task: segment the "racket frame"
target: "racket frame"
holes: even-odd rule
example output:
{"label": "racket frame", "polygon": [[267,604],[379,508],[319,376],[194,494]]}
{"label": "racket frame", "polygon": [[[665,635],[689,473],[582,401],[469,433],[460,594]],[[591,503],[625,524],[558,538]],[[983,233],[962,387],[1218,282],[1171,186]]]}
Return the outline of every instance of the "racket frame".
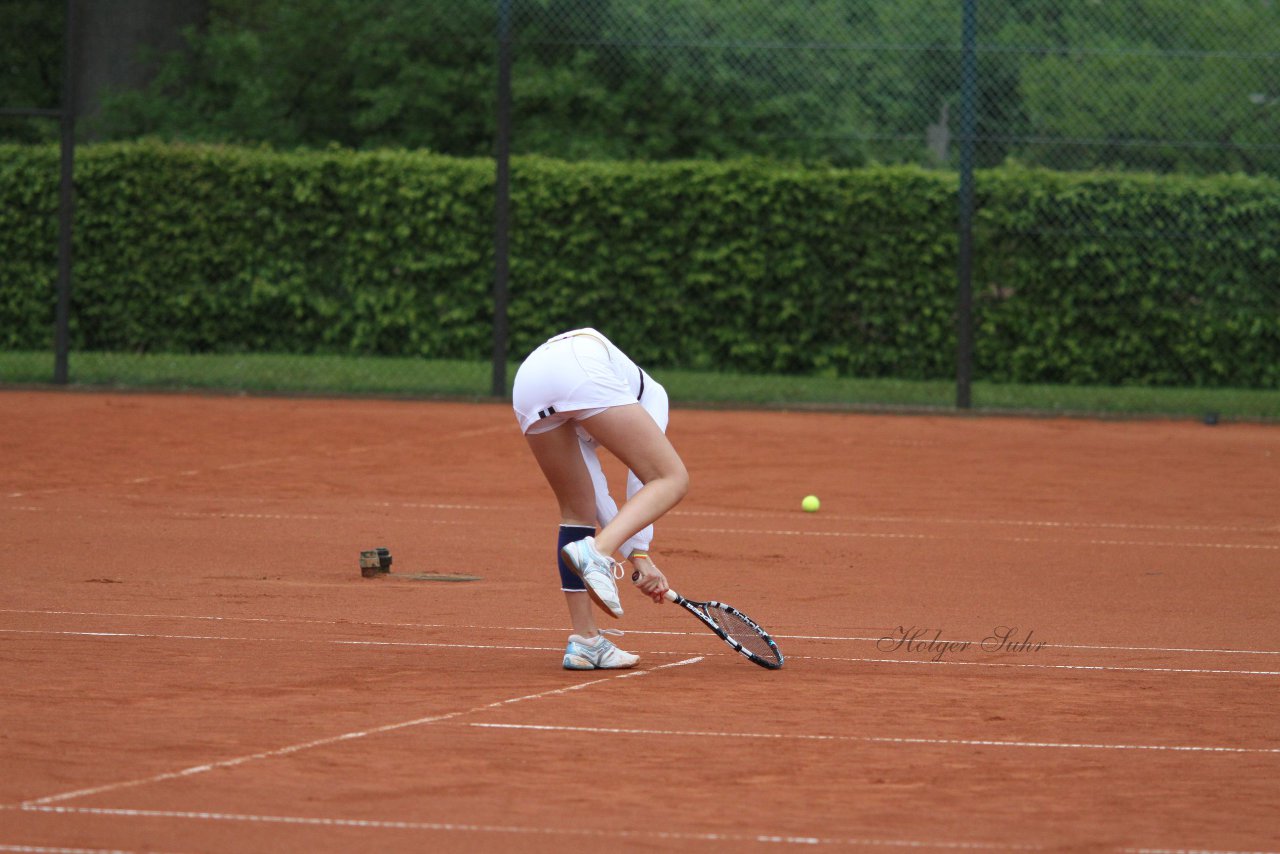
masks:
{"label": "racket frame", "polygon": [[[753,662],[767,669],[775,670],[782,667],[784,658],[776,643],[768,633],[747,615],[727,604],[715,601],[702,602],[685,598],[669,588],[664,595],[667,600],[683,607],[696,617],[733,649]],[[772,661],[761,657],[747,649],[725,631],[703,609],[714,609],[727,611],[740,618],[757,632],[777,656],[777,661]]]}

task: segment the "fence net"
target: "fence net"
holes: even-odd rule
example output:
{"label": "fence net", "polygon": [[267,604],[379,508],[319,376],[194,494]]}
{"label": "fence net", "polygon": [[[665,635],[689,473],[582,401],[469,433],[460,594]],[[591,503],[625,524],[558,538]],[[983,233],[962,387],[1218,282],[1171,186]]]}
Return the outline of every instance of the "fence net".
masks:
{"label": "fence net", "polygon": [[[987,384],[1280,388],[1280,263],[1274,238],[1280,192],[1280,6],[1275,0],[1019,2],[912,0],[465,0],[449,4],[380,0],[375,7],[332,0],[296,0],[273,4],[209,0],[203,25],[186,31],[183,50],[144,53],[152,82],[133,91],[105,92],[80,125],[86,143],[147,137],[292,148],[424,149],[459,158],[491,158],[495,147],[499,39],[511,45],[513,194],[511,298],[515,309],[527,308],[540,281],[520,259],[530,155],[570,163],[772,163],[825,176],[898,166],[917,185],[942,189],[928,222],[884,214],[880,205],[841,206],[839,230],[858,235],[858,253],[931,235],[933,259],[923,286],[909,269],[873,276],[847,253],[798,271],[819,315],[877,299],[877,323],[852,309],[818,364],[782,358],[738,360],[732,340],[700,364],[679,365],[677,342],[663,352],[678,397],[838,403],[951,403],[957,364],[957,189],[961,170],[974,168],[973,255],[974,403],[982,405]],[[378,348],[326,340],[302,354],[215,340],[186,352],[154,352],[144,331],[134,346],[92,347],[94,276],[112,274],[84,263],[92,247],[78,249],[72,378],[102,382],[141,369],[140,382],[416,394],[487,394],[491,347],[482,334],[451,350],[390,322]],[[35,0],[11,4],[34,37],[15,45],[1,71],[25,107],[57,103],[56,16],[34,16]],[[392,234],[374,264],[396,310],[423,319],[442,311],[438,280],[423,274],[426,246],[406,246]],[[0,262],[9,305],[27,304],[32,287],[52,306],[53,257],[47,274]],[[3,340],[7,380],[39,379],[41,357],[19,352],[32,336],[13,333]],[[656,261],[633,297],[657,301],[690,272],[677,263]],[[0,116],[0,138],[25,144],[52,138],[36,118]],[[573,282],[588,304],[605,303],[618,283],[596,271]],[[515,316],[507,357],[515,361],[543,331]],[[332,301],[355,298],[322,270],[301,277]],[[297,301],[264,302],[267,323],[298,323]],[[584,317],[633,347],[625,317]],[[262,296],[260,275],[230,274],[247,302]],[[491,285],[492,244],[486,242],[471,293]],[[832,211],[802,208],[790,212],[798,235]],[[52,215],[49,201],[10,215]],[[807,314],[799,311],[793,335],[805,341]],[[974,13],[973,39],[965,43],[965,8]],[[965,88],[966,48],[973,60],[972,89]],[[148,355],[145,368],[126,367],[140,352]],[[89,19],[81,39],[102,36]]]}
{"label": "fence net", "polygon": [[[975,377],[1000,382],[1276,386],[1278,292],[1277,257],[1264,236],[1274,217],[1275,183],[1198,183],[1185,179],[1227,175],[1280,175],[1280,7],[1269,0],[1086,2],[975,3],[973,126],[967,137],[963,127],[963,3],[938,0],[895,2],[663,2],[520,2],[515,20],[518,149],[569,157],[642,159],[760,157],[859,168],[875,164],[912,164],[944,176],[955,176],[968,140],[977,172],[974,235]],[[902,366],[902,376],[947,376],[954,372],[955,338],[936,339],[937,360]],[[847,226],[898,243],[900,224],[867,218]],[[929,311],[950,312],[954,294],[938,291]],[[814,287],[857,288],[857,282],[814,281]],[[860,347],[898,346],[882,338],[859,341]],[[1130,182],[1102,180],[1101,175],[1130,175]]]}
{"label": "fence net", "polygon": [[[573,157],[664,158],[748,155],[815,158],[852,167],[873,161],[955,166],[955,122],[961,87],[962,3],[947,0],[772,2],[757,0],[595,2],[515,0],[514,38],[518,46],[519,145],[524,149]],[[1163,173],[1276,172],[1280,167],[1280,13],[1274,0],[1216,0],[1191,6],[1171,0],[1063,3],[975,3],[978,54],[977,161],[983,167],[1015,161],[1057,169],[1130,169]]]}

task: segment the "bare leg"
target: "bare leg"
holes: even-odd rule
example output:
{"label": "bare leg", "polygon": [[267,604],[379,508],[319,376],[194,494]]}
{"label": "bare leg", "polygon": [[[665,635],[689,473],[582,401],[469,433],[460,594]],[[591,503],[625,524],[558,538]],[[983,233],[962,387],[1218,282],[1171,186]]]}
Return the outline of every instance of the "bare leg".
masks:
{"label": "bare leg", "polygon": [[[582,435],[582,430],[578,430],[581,453],[587,465],[595,488],[598,520],[601,526],[607,526],[618,513],[618,506],[610,494],[607,480],[601,467],[596,450],[599,443],[595,438]],[[664,388],[656,382],[649,382],[640,404],[665,434],[669,419],[669,398]],[[652,523],[626,540],[619,549],[624,557],[629,557],[636,551],[647,552],[653,540],[654,529]],[[628,468],[626,480],[626,499],[630,500],[644,485]]]}
{"label": "bare leg", "polygon": [[[612,555],[632,536],[652,523],[677,503],[687,492],[688,476],[682,461],[654,419],[638,403],[609,409],[581,422],[585,430],[618,457],[645,484],[624,505],[617,514],[595,537],[596,549],[604,555]],[[559,504],[562,524],[594,526],[596,509],[596,490],[575,430],[563,425],[545,433],[525,437]],[[590,594],[566,592],[566,600],[575,632],[585,638],[597,634]],[[645,579],[653,584],[657,579]]]}
{"label": "bare leg", "polygon": [[565,591],[565,596],[574,633],[584,638],[591,638],[599,632],[595,619],[595,606],[587,592],[583,591]]}
{"label": "bare leg", "polygon": [[[637,476],[644,486],[621,507],[617,515],[594,538],[601,554],[611,555],[630,537],[655,521],[683,498],[688,488],[688,474],[675,449],[650,415],[638,403],[608,409],[579,423]],[[528,435],[526,439],[559,504],[562,524],[594,525],[596,509],[594,484],[581,452],[575,431],[566,424],[545,433]]]}
{"label": "bare leg", "polygon": [[[601,554],[612,554],[629,538],[655,521],[678,503],[687,492],[689,480],[687,470],[670,442],[651,416],[638,403],[611,408],[580,422],[584,429],[615,455],[645,485],[620,508],[617,516],[604,527],[594,539]],[[588,487],[592,484],[584,462],[582,467]]]}
{"label": "bare leg", "polygon": [[594,486],[580,450],[577,436],[571,425],[566,424],[544,433],[526,435],[527,442],[555,495],[559,505],[562,524],[594,527],[596,523],[596,507]]}
{"label": "bare leg", "polygon": [[[577,525],[594,528],[596,517],[595,488],[581,451],[577,435],[571,425],[563,425],[546,433],[526,436],[530,447],[558,501],[562,524]],[[588,593],[584,591],[565,591],[565,597],[574,633],[587,639],[598,633],[593,603]]]}

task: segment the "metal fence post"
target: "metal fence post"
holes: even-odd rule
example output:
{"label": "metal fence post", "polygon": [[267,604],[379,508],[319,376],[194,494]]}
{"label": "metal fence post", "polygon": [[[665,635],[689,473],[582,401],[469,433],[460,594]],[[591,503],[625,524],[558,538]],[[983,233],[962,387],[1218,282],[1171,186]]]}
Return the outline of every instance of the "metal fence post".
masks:
{"label": "metal fence post", "polygon": [[506,397],[506,361],[508,346],[509,239],[510,227],[510,159],[512,98],[511,89],[512,46],[511,41],[511,0],[498,0],[498,69],[496,131],[495,237],[494,241],[495,255],[494,308],[492,382],[491,392],[494,397]]}
{"label": "metal fence post", "polygon": [[74,208],[75,201],[74,188],[75,113],[74,48],[76,35],[75,20],[76,0],[66,0],[62,91],[60,117],[60,162],[58,267],[57,298],[55,326],[55,349],[54,384],[68,383],[69,341],[69,324],[71,291]]}
{"label": "metal fence post", "polygon": [[974,161],[977,83],[976,54],[977,0],[965,0],[963,9],[962,40],[958,237],[957,348],[957,373],[956,406],[961,409],[970,409],[973,355],[972,279],[973,253],[972,223],[974,210]]}

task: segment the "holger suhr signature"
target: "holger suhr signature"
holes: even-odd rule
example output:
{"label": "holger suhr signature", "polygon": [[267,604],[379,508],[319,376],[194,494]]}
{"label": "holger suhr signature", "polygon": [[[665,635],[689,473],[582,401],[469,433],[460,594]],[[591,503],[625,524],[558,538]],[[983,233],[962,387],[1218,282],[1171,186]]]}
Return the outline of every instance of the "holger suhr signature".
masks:
{"label": "holger suhr signature", "polygon": [[901,650],[930,654],[933,661],[941,661],[947,653],[962,652],[976,645],[979,650],[989,653],[1004,652],[1020,653],[1039,652],[1047,643],[1043,641],[1033,641],[1034,631],[1029,629],[1020,637],[1018,627],[998,626],[980,642],[965,640],[948,640],[943,638],[941,629],[935,629],[898,626],[894,633],[881,638],[877,641],[877,648],[883,652]]}

